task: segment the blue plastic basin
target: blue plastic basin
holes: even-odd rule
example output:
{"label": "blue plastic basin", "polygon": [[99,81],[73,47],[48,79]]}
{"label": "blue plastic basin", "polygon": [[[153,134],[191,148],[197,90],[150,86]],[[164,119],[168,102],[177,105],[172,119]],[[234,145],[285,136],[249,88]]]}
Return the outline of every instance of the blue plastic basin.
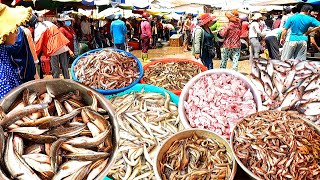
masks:
{"label": "blue plastic basin", "polygon": [[105,97],[109,99],[111,99],[115,97],[116,96],[121,96],[132,93],[133,92],[141,92],[144,87],[144,92],[150,92],[159,93],[163,95],[165,95],[165,91],[166,92],[170,95],[171,99],[171,100],[174,104],[178,106],[179,98],[180,97],[171,92],[163,88],[151,85],[143,84],[136,84],[135,86],[131,87],[131,88],[119,93],[112,95],[106,95]]}
{"label": "blue plastic basin", "polygon": [[121,50],[110,48],[101,48],[99,49],[95,49],[84,53],[75,59],[76,60],[72,63],[71,70],[71,75],[73,80],[78,82],[81,83],[77,78],[75,75],[74,70],[74,68],[78,62],[81,58],[95,52],[100,51],[106,49],[108,49],[116,51],[120,53],[124,53],[128,56],[132,57],[137,61],[139,72],[140,74],[138,78],[128,86],[118,89],[109,90],[99,89],[94,89],[97,91],[105,95],[109,95],[116,94],[120,92],[122,92],[132,87],[138,83],[141,79],[143,76],[143,67],[141,63],[138,59],[138,58],[131,54],[131,53]]}

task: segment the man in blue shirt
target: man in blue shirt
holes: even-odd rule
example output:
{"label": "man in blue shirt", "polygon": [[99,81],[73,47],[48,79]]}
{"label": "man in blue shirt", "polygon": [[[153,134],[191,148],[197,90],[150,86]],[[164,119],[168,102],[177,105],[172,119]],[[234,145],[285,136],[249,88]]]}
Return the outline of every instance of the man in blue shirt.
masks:
{"label": "man in blue shirt", "polygon": [[121,15],[116,15],[115,18],[116,20],[111,23],[110,31],[113,38],[114,44],[116,49],[125,50],[125,45],[127,37],[127,29],[125,23],[121,20]]}
{"label": "man in blue shirt", "polygon": [[[290,17],[285,24],[284,27],[285,28],[282,33],[280,42],[283,44],[287,34],[289,28],[290,30],[291,28],[291,33],[289,39],[289,46],[284,50],[288,52],[284,58],[285,59],[293,59],[306,60],[308,35],[310,33],[320,29],[320,22],[314,18],[310,16],[309,15],[312,10],[313,9],[311,5],[306,4],[301,8],[301,12]],[[312,28],[309,32],[308,29],[311,27],[315,27],[316,28]]]}

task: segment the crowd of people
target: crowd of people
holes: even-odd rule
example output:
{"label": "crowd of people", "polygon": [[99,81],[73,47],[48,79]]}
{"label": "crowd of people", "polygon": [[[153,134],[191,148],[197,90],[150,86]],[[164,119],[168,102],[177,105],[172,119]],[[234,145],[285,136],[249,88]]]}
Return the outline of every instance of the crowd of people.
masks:
{"label": "crowd of people", "polygon": [[[295,59],[306,60],[307,52],[309,47],[314,52],[319,52],[319,35],[320,23],[316,18],[317,12],[313,11],[312,6],[306,4],[300,10],[294,9],[286,9],[283,15],[275,15],[255,13],[251,16],[240,14],[236,9],[225,14],[229,21],[224,27],[213,14],[201,14],[196,17],[192,14],[187,14],[185,18],[181,17],[176,23],[164,21],[161,17],[151,16],[145,12],[140,20],[133,18],[126,19],[117,13],[112,20],[106,18],[106,23],[100,27],[98,22],[85,16],[72,18],[65,14],[58,18],[54,18],[49,21],[42,16],[34,15],[31,8],[12,8],[0,3],[0,23],[3,22],[0,33],[0,61],[0,99],[9,91],[21,83],[36,79],[43,78],[42,63],[38,63],[44,57],[50,59],[51,71],[53,78],[60,78],[60,70],[65,79],[69,79],[69,65],[75,57],[91,49],[110,47],[122,50],[128,51],[128,41],[139,41],[142,50],[141,59],[145,62],[149,62],[148,53],[149,48],[158,48],[161,44],[159,40],[169,41],[170,31],[175,29],[178,33],[183,35],[183,51],[191,51],[195,58],[200,60],[208,69],[213,69],[213,58],[221,59],[220,68],[226,68],[228,60],[231,59],[233,63],[232,69],[238,70],[238,62],[243,51],[250,48],[250,59],[259,58],[266,48],[270,59]],[[11,16],[17,11],[21,11],[19,16]],[[39,76],[37,69],[38,65],[40,70]],[[10,22],[6,20],[10,15]],[[308,47],[308,37],[310,42]]]}
{"label": "crowd of people", "polygon": [[[190,32],[194,34],[192,40],[193,54],[196,59],[201,59],[202,63],[209,69],[213,69],[212,58],[221,59],[220,68],[226,68],[227,62],[230,58],[233,63],[232,70],[238,70],[238,63],[242,51],[250,46],[250,60],[260,58],[262,53],[266,52],[267,58],[284,60],[293,59],[306,60],[308,49],[311,52],[319,52],[320,38],[320,25],[318,12],[313,10],[312,5],[304,4],[299,11],[297,8],[286,8],[283,15],[278,15],[274,16],[269,14],[262,15],[261,13],[255,13],[250,18],[245,14],[240,15],[238,11],[234,10],[225,14],[230,22],[225,26],[221,26],[215,17],[209,14],[204,14],[197,17],[197,26]],[[185,36],[188,36],[189,33],[187,29]],[[310,43],[307,42],[310,38]]]}

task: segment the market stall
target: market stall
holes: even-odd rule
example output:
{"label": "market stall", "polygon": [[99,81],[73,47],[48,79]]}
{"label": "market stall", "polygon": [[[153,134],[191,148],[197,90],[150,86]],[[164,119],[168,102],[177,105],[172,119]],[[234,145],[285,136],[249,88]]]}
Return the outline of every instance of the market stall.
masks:
{"label": "market stall", "polygon": [[[102,179],[106,177],[113,179],[171,179],[222,179],[226,180],[251,179],[320,179],[320,64],[316,62],[293,60],[275,60],[257,59],[252,61],[250,74],[246,75],[232,70],[224,69],[207,70],[202,64],[190,59],[161,59],[143,65],[138,58],[128,52],[111,48],[102,48],[89,51],[76,58],[71,65],[71,80],[56,79],[35,80],[21,85],[9,92],[0,102],[0,179],[33,179],[37,180],[54,179]],[[173,11],[161,9],[137,10],[126,10],[120,5],[95,14],[91,11],[80,10],[82,15],[93,16],[102,19],[109,18],[113,15],[119,13],[132,17],[135,12],[141,13],[146,12],[155,16],[160,15],[169,18],[176,18],[181,15]],[[177,39],[178,46],[182,39],[180,35]],[[72,11],[65,13],[76,13]]]}

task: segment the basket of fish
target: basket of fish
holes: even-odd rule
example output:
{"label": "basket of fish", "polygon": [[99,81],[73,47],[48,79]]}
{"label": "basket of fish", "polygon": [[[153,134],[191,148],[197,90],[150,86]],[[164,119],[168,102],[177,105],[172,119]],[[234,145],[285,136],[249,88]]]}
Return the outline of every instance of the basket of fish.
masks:
{"label": "basket of fish", "polygon": [[164,88],[174,93],[179,96],[183,88],[187,83],[191,79],[198,74],[207,70],[205,66],[195,61],[182,59],[168,58],[170,59],[162,59],[155,61],[151,62],[144,66],[144,75],[142,79],[141,78],[141,83],[145,84],[149,84],[160,87]]}
{"label": "basket of fish", "polygon": [[107,48],[105,49],[96,49],[83,54],[76,59],[72,64],[71,71],[72,79],[94,89],[99,92],[106,95],[115,94],[123,91],[133,86],[139,82],[143,76],[143,68],[141,63],[135,56],[128,52],[116,49]]}
{"label": "basket of fish", "polygon": [[115,114],[115,111],[110,103],[104,96],[89,88],[81,84],[71,80],[66,80],[55,79],[51,80],[37,80],[26,83],[16,88],[7,94],[2,100],[0,104],[1,109],[0,124],[0,144],[1,158],[0,179],[4,180],[11,179],[37,180],[46,179],[103,179],[107,174],[114,163],[117,155],[119,137],[119,130]]}
{"label": "basket of fish", "polygon": [[179,99],[179,114],[182,122],[185,128],[202,128],[210,130],[223,137],[229,139],[231,132],[231,130],[239,120],[248,115],[260,111],[262,106],[261,99],[254,85],[250,81],[249,79],[240,73],[232,70],[224,69],[215,69],[213,70],[205,71],[191,79],[184,88]]}
{"label": "basket of fish", "polygon": [[138,84],[130,89],[113,96],[108,96],[111,102],[114,106],[116,110],[116,114],[120,129],[120,135],[119,150],[115,164],[110,172],[108,176],[114,179],[156,179],[153,169],[153,162],[156,156],[156,153],[165,139],[174,134],[184,129],[179,117],[177,105],[178,103],[178,96],[162,88],[150,85],[142,84]]}
{"label": "basket of fish", "polygon": [[268,60],[260,59],[252,63],[251,80],[261,95],[263,104],[264,110],[268,110],[299,111],[301,114],[317,124],[320,125],[320,62],[312,62],[296,60],[292,59],[283,61],[281,60]]}
{"label": "basket of fish", "polygon": [[299,115],[297,112],[293,111],[288,112],[284,111],[269,110],[267,111],[263,111],[247,116],[237,124],[232,133],[231,138],[231,147],[236,160],[241,167],[252,179],[263,180],[267,179],[271,180],[284,179],[320,179],[320,134],[319,136],[320,130],[315,124]]}
{"label": "basket of fish", "polygon": [[237,164],[233,156],[231,148],[227,141],[223,138],[209,130],[199,129],[188,129],[190,130],[185,130],[173,135],[164,142],[157,154],[154,169],[157,179],[167,180],[190,179],[211,179],[232,180],[236,176]]}

